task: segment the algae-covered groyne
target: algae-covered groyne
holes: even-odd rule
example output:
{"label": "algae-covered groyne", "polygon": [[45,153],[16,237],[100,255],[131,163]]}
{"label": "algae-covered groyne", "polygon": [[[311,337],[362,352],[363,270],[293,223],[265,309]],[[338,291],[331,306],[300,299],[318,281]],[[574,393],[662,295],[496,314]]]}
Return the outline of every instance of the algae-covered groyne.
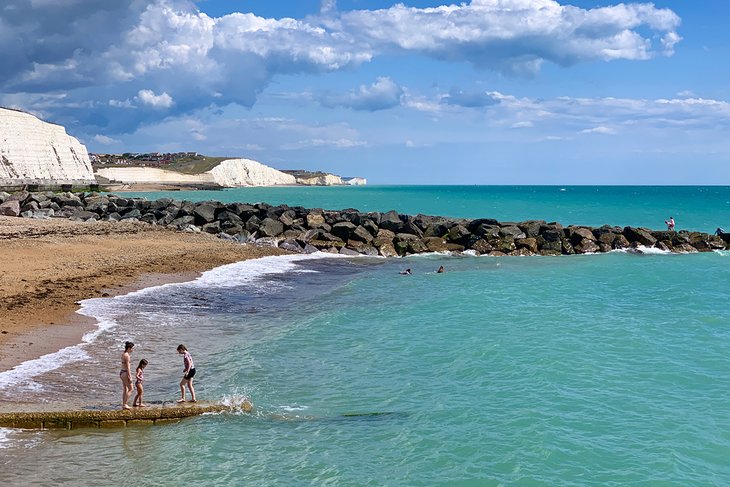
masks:
{"label": "algae-covered groyne", "polygon": [[[95,428],[119,428],[135,425],[155,425],[176,422],[184,418],[201,415],[207,413],[217,413],[231,410],[230,406],[219,404],[188,404],[181,405],[143,408],[131,410],[89,410],[20,412],[0,413],[0,427],[11,428],[36,429],[64,429]],[[242,407],[245,412],[251,412],[251,404],[245,401]]]}

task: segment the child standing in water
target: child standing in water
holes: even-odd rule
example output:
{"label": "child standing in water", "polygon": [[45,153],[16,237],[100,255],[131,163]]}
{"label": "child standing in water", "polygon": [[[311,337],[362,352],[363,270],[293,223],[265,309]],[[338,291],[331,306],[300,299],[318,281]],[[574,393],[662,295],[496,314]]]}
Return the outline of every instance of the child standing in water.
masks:
{"label": "child standing in water", "polygon": [[139,364],[136,370],[136,377],[135,384],[137,393],[133,401],[133,406],[140,407],[145,407],[146,405],[142,402],[144,390],[143,391],[144,374],[144,370],[148,363],[147,359],[142,359]]}
{"label": "child standing in water", "polygon": [[196,402],[195,392],[193,386],[193,378],[195,375],[196,371],[193,360],[185,345],[181,344],[177,347],[177,352],[183,355],[184,365],[184,373],[183,378],[180,383],[181,397],[177,402],[185,402],[185,387],[187,384],[191,397],[191,402]]}

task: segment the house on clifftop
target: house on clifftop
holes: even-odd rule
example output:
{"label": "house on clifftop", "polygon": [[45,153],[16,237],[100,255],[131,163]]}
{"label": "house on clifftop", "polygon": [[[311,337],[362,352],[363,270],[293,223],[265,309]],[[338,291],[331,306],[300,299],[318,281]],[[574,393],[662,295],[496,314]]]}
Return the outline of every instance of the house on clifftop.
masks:
{"label": "house on clifftop", "polygon": [[96,183],[90,159],[86,147],[75,138],[67,134],[64,127],[43,121],[28,113],[18,110],[0,107],[0,189],[12,190],[24,187],[32,189],[55,189],[77,187],[87,187]]}

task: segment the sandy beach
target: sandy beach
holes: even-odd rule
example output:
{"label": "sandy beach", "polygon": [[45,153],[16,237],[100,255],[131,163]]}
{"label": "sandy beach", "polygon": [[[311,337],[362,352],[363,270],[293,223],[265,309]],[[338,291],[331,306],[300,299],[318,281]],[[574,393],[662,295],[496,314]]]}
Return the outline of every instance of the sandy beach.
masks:
{"label": "sandy beach", "polygon": [[93,297],[112,296],[158,284],[194,279],[201,272],[218,266],[248,259],[285,253],[277,248],[265,248],[223,241],[212,235],[185,233],[138,222],[75,222],[67,220],[40,220],[0,217],[0,354],[0,372],[23,362],[80,342],[82,335],[94,327],[93,321],[75,313],[78,301]]}

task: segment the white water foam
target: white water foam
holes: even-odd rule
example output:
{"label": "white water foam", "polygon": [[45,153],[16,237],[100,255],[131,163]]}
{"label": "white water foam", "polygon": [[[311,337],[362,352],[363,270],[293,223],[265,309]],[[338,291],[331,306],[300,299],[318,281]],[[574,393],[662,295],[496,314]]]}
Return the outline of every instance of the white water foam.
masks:
{"label": "white water foam", "polygon": [[42,385],[32,380],[33,378],[71,363],[87,360],[89,356],[84,349],[95,341],[103,333],[118,325],[108,314],[110,306],[116,302],[122,303],[130,297],[157,292],[162,288],[187,286],[206,288],[223,288],[249,284],[267,275],[290,273],[317,272],[304,269],[297,269],[296,262],[306,260],[346,257],[338,254],[320,253],[303,255],[272,256],[248,260],[219,267],[205,272],[192,282],[171,283],[154,286],[111,298],[94,298],[81,301],[81,307],[77,313],[97,319],[97,328],[83,336],[82,343],[59,350],[36,359],[26,361],[10,370],[0,373],[0,390],[21,384],[24,389],[35,391],[43,391]]}

